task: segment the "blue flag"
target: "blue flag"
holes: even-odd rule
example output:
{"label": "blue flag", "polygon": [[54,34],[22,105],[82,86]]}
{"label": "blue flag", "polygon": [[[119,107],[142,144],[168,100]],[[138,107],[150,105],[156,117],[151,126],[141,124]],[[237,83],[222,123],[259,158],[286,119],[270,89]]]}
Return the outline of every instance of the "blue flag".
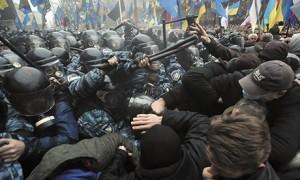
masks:
{"label": "blue flag", "polygon": [[28,0],[20,0],[19,9],[25,14],[31,13],[32,11],[29,4]]}
{"label": "blue flag", "polygon": [[56,10],[55,16],[57,17],[58,21],[62,24],[63,21],[65,16],[64,12],[62,8],[58,6]]}
{"label": "blue flag", "polygon": [[39,29],[37,22],[35,17],[33,15],[32,25],[32,29],[36,30]]}
{"label": "blue flag", "polygon": [[35,0],[31,0],[31,2],[33,6],[37,6],[41,4],[44,4],[48,1],[49,3],[49,0]]}
{"label": "blue flag", "polygon": [[19,30],[23,30],[23,26],[19,18],[20,17],[16,17],[15,22],[16,28]]}
{"label": "blue flag", "polygon": [[224,17],[226,17],[226,11],[223,6],[222,4],[223,0],[213,0],[211,3],[211,11],[219,16]]}
{"label": "blue flag", "polygon": [[27,14],[24,16],[23,23],[24,28],[26,26],[28,22],[30,22],[31,19],[30,18],[29,14]]}

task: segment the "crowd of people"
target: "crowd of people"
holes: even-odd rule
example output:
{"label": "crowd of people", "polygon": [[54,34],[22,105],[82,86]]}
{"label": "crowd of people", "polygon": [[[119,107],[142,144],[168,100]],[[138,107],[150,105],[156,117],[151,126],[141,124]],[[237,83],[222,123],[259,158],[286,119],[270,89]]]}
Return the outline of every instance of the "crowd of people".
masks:
{"label": "crowd of people", "polygon": [[191,23],[185,31],[178,29],[171,29],[167,35],[167,43],[163,42],[162,26],[155,26],[146,30],[141,30],[130,22],[125,20],[119,27],[105,30],[87,30],[82,32],[56,31],[15,32],[2,31],[1,36],[8,40],[1,44],[0,65],[0,179],[22,179],[35,180],[39,179],[70,180],[74,179],[107,180],[228,180],[293,180],[300,179],[300,120],[300,34],[295,32],[289,37],[282,34],[277,26],[264,33],[251,33],[233,26],[228,30],[219,30]]}

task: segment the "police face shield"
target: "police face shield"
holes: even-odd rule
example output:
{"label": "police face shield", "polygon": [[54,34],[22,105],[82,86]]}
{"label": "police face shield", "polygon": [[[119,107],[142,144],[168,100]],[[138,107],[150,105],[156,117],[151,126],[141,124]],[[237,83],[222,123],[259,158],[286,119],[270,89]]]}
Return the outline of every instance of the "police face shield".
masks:
{"label": "police face shield", "polygon": [[152,44],[148,45],[150,44],[146,45],[146,46],[141,48],[141,52],[145,53],[146,55],[150,55],[155,54],[159,52],[159,47],[156,45],[154,44],[150,45]]}
{"label": "police face shield", "polygon": [[66,36],[67,41],[68,40],[71,47],[76,47],[77,45],[77,41],[75,37],[73,36]]}
{"label": "police face shield", "polygon": [[[49,81],[42,71],[29,67],[22,67],[9,72],[4,76],[3,85],[4,91],[12,106],[22,115],[32,117],[36,117],[35,124],[37,128],[43,128],[48,127],[54,124],[54,118],[46,114],[55,106],[54,93],[54,88]],[[41,119],[38,117],[42,117]]]}
{"label": "police face shield", "polygon": [[29,39],[27,44],[28,50],[30,50],[40,47],[46,48],[45,42],[40,38],[36,36],[32,35],[31,36],[30,34]]}
{"label": "police face shield", "polygon": [[84,32],[82,36],[82,41],[85,49],[86,48],[94,48],[92,47],[99,49],[100,49],[100,43],[99,45],[100,39],[100,38],[97,32],[93,30],[89,30],[85,32]]}
{"label": "police face shield", "polygon": [[123,49],[124,47],[124,39],[123,39],[118,36],[113,36],[105,40],[106,44],[106,46],[114,51],[118,51]]}
{"label": "police face shield", "polygon": [[65,74],[64,73],[64,69],[63,65],[60,61],[56,56],[51,56],[53,57],[46,58],[37,62],[37,66],[38,64],[42,69],[45,74],[50,78],[50,77],[59,78],[63,78]]}
{"label": "police face shield", "polygon": [[52,48],[59,47],[63,48],[69,52],[70,50],[70,46],[67,40],[60,38],[56,38],[58,39],[54,39],[50,41],[50,47]]}
{"label": "police face shield", "polygon": [[26,63],[20,59],[17,55],[13,54],[6,54],[2,57],[0,57],[0,84],[2,84],[4,75],[8,72],[9,72],[16,68],[19,68],[26,65]]}
{"label": "police face shield", "polygon": [[65,49],[60,47],[56,47],[56,48],[51,49],[51,52],[57,57],[58,57],[60,62],[65,66],[66,66],[71,62],[70,57],[70,53],[65,50]]}
{"label": "police face shield", "polygon": [[144,95],[136,95],[130,98],[129,97],[128,104],[127,108],[128,107],[127,111],[130,116],[133,117],[134,117],[139,114],[147,114],[152,112],[151,105],[154,101],[154,99],[152,97]]}

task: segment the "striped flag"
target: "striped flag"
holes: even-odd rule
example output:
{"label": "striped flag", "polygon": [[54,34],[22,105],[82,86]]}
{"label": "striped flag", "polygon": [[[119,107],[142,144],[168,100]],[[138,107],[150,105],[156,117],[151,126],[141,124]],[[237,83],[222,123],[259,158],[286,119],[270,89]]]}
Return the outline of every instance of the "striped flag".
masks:
{"label": "striped flag", "polygon": [[207,10],[206,11],[206,6],[204,2],[203,2],[199,10],[198,18],[197,18],[196,22],[199,23],[200,23],[200,21],[201,17],[205,14]]}
{"label": "striped flag", "polygon": [[237,14],[240,6],[240,1],[236,2],[229,6],[228,10],[228,14],[229,16],[233,16]]}

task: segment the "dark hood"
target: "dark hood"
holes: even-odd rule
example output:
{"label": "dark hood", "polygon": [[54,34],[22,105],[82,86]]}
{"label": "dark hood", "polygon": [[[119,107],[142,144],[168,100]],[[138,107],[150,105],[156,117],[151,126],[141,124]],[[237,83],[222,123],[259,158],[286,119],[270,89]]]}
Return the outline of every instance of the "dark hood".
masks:
{"label": "dark hood", "polygon": [[202,180],[202,172],[201,168],[203,168],[203,167],[208,165],[206,164],[202,166],[202,164],[200,169],[197,165],[192,159],[188,152],[184,151],[184,154],[181,160],[167,167],[156,169],[144,169],[140,167],[136,169],[135,174],[135,179],[142,180]]}

